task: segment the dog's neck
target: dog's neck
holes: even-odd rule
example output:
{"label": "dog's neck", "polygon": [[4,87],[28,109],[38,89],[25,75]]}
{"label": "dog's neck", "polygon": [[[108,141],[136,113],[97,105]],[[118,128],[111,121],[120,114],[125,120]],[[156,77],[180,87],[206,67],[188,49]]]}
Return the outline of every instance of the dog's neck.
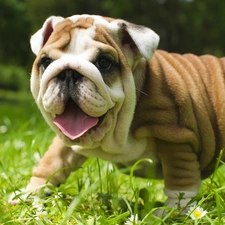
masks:
{"label": "dog's neck", "polygon": [[146,76],[147,65],[148,61],[146,59],[142,58],[138,64],[133,72],[134,79],[136,88],[136,100],[137,102],[141,94],[145,94],[144,91],[144,85],[146,78],[145,74]]}

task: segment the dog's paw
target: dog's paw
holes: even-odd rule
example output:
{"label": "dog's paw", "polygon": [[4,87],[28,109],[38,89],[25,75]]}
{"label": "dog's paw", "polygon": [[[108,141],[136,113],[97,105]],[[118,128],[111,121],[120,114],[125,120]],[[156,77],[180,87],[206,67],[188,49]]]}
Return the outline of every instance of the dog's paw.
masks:
{"label": "dog's paw", "polygon": [[15,190],[9,197],[8,202],[9,203],[15,206],[21,201],[26,201],[29,196],[34,195],[39,195],[39,197],[41,197],[51,195],[51,192],[52,194],[50,187],[51,189],[52,185],[48,185],[46,184],[38,186],[34,185],[33,185],[30,183],[29,183],[26,188],[23,188],[19,190]]}
{"label": "dog's paw", "polygon": [[197,203],[194,201],[192,201],[192,198],[188,198],[180,200],[181,199],[175,198],[168,198],[165,203],[165,204],[166,205],[161,208],[156,210],[154,214],[159,217],[163,217],[169,214],[173,217],[174,216],[178,216],[176,215],[182,216],[187,214],[190,207],[195,205]]}
{"label": "dog's paw", "polygon": [[27,199],[30,194],[30,192],[25,191],[25,188],[18,190],[16,190],[9,196],[8,203],[13,205],[16,206],[21,200],[24,201]]}
{"label": "dog's paw", "polygon": [[155,213],[156,216],[161,217],[168,215],[170,212],[172,217],[174,214],[185,215],[187,214],[188,210],[190,207],[195,205],[197,203],[192,199],[197,195],[198,191],[199,190],[187,191],[175,191],[169,190],[165,188],[164,191],[165,193],[168,197],[165,203],[165,206],[160,209],[156,210]]}

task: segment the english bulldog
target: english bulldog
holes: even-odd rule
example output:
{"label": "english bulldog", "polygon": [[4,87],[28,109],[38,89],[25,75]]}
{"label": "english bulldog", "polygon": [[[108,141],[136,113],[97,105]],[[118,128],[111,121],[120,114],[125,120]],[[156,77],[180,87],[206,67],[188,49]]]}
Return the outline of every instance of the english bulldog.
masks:
{"label": "english bulldog", "polygon": [[[135,172],[136,176],[163,178],[165,183],[164,191],[168,198],[165,204],[174,208],[178,202],[183,208],[197,194],[200,187],[201,179],[210,175],[213,171],[221,149],[225,147],[225,83],[224,79],[225,59],[219,59],[211,55],[198,56],[191,54],[182,55],[168,52],[157,49],[159,38],[155,32],[146,27],[133,24],[123,20],[91,15],[76,15],[66,18],[52,16],[45,21],[41,29],[31,37],[31,49],[37,55],[32,68],[31,81],[31,90],[35,100],[43,116],[56,135],[50,147],[35,170],[26,190],[34,190],[49,181],[51,185],[56,186],[64,182],[72,171],[80,167],[87,157],[95,157],[113,162],[120,167],[130,167],[138,160],[147,158],[152,160],[151,164],[143,162]],[[182,193],[182,199],[178,196]]]}

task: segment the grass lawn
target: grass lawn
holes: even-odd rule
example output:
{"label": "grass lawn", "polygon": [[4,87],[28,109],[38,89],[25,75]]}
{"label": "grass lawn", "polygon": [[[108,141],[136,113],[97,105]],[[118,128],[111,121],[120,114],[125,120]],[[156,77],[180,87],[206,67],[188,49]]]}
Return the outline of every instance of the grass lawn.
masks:
{"label": "grass lawn", "polygon": [[[160,208],[165,200],[163,192],[163,181],[158,181],[135,178],[130,175],[125,175],[119,171],[110,163],[93,158],[88,159],[82,167],[71,175],[66,183],[57,188],[52,188],[52,195],[47,197],[39,198],[32,196],[28,197],[26,201],[21,200],[18,205],[12,205],[8,203],[8,199],[11,193],[17,191],[26,186],[31,175],[32,170],[37,164],[39,159],[44,153],[51,140],[54,135],[45,123],[42,117],[38,111],[33,101],[28,98],[24,101],[0,101],[0,209],[0,224],[14,225],[21,224],[55,224],[76,224],[89,225],[100,224],[104,225],[125,224],[204,224],[225,224],[225,185],[225,166],[223,165],[209,178],[203,181],[200,193],[196,198],[198,206],[207,211],[206,215],[199,219],[194,220],[190,215],[180,215],[179,210],[169,209],[167,214],[162,218],[156,217],[153,213],[159,206]],[[138,219],[134,215],[138,215]]]}

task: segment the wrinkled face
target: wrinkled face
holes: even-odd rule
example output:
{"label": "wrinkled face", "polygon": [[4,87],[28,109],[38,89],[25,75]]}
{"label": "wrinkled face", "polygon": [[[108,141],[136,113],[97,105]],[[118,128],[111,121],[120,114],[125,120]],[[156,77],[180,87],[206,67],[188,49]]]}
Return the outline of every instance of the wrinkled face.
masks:
{"label": "wrinkled face", "polygon": [[43,115],[50,126],[60,137],[64,141],[66,145],[79,145],[91,148],[100,146],[104,139],[108,142],[113,142],[115,130],[120,129],[121,133],[117,135],[123,142],[123,128],[128,132],[135,106],[135,79],[132,73],[141,57],[140,54],[135,54],[138,50],[128,32],[119,32],[115,28],[118,23],[113,24],[113,20],[94,16],[73,16],[68,19],[58,18],[46,22],[41,30],[36,33],[31,43],[33,49],[40,49],[32,51],[37,52],[37,57],[33,65],[31,80],[31,89],[34,97]]}
{"label": "wrinkled face", "polygon": [[[96,35],[96,28],[91,24],[86,24],[82,28],[82,21],[77,22],[77,24],[70,21],[62,21],[52,34],[35,61],[32,77],[32,87],[34,95],[41,110],[48,122],[51,126],[67,144],[84,144],[93,145],[93,142],[99,142],[110,127],[111,119],[119,108],[124,98],[123,88],[120,75],[122,70],[119,56],[117,50],[108,44],[101,34]],[[112,109],[118,104],[116,111]],[[38,91],[36,85],[39,84]]]}

